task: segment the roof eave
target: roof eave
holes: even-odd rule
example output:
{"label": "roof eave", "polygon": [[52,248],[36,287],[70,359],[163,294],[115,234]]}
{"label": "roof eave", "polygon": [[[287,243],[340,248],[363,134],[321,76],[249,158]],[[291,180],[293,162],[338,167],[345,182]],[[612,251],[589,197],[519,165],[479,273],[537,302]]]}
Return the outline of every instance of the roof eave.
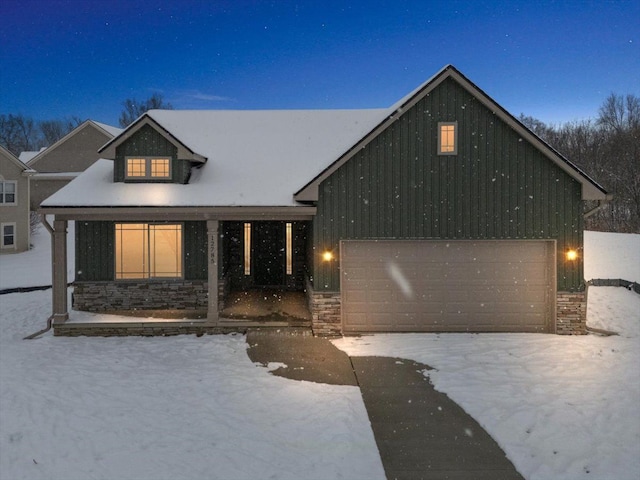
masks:
{"label": "roof eave", "polygon": [[144,126],[149,125],[153,128],[171,143],[176,146],[178,158],[204,164],[208,158],[194,151],[177,138],[172,134],[156,120],[146,113],[140,117],[120,134],[112,139],[99,149],[98,153],[109,159],[115,159],[116,148],[123,143]]}

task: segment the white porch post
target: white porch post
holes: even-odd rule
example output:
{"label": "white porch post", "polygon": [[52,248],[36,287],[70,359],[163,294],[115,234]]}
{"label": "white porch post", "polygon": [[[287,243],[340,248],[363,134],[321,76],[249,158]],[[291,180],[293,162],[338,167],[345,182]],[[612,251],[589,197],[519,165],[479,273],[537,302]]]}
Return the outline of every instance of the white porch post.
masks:
{"label": "white porch post", "polygon": [[218,308],[218,250],[219,238],[218,234],[219,228],[219,220],[207,220],[208,244],[208,312],[207,317],[209,321],[217,322],[219,317]]}
{"label": "white porch post", "polygon": [[54,324],[64,323],[69,318],[67,300],[67,220],[54,220],[52,236],[52,280],[53,310]]}

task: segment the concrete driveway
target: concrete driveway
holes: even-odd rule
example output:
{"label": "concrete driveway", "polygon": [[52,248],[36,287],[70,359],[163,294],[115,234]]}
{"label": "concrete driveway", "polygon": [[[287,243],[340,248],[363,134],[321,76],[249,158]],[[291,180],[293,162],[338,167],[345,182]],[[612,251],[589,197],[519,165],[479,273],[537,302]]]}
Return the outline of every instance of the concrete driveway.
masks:
{"label": "concrete driveway", "polygon": [[266,365],[272,361],[286,364],[270,373],[287,378],[339,385],[356,385],[360,388],[386,474],[388,479],[487,479],[498,480],[523,479],[498,445],[478,423],[445,394],[436,391],[422,372],[431,368],[410,360],[382,357],[349,357],[326,339],[314,337],[305,331],[277,331],[258,330],[247,333],[248,353],[251,360]]}

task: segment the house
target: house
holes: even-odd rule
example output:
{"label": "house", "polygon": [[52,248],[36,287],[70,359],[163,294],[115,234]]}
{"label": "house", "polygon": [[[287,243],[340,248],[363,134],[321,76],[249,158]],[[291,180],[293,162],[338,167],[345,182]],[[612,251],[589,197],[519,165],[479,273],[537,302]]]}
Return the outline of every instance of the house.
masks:
{"label": "house", "polygon": [[30,217],[29,204],[30,176],[33,172],[7,149],[0,145],[0,254],[21,252],[30,249]]}
{"label": "house", "polygon": [[99,158],[98,149],[115,136],[123,130],[88,119],[48,148],[43,148],[37,152],[22,152],[20,157],[27,166],[36,171],[31,180],[31,192],[30,203],[31,209],[35,211],[43,200],[63,187],[85,170]]}
{"label": "house", "polygon": [[[42,204],[41,212],[56,216],[51,228],[54,238],[54,328],[57,335],[142,333],[214,332],[232,324],[222,313],[230,292],[257,290],[305,292],[315,334],[383,332],[519,332],[584,333],[587,299],[582,263],[583,225],[585,200],[604,204],[610,198],[604,189],[530,131],[454,67],[448,66],[390,108],[369,110],[269,111],[149,111],[99,150],[103,158]],[[66,224],[76,220],[76,275],[72,307],[95,312],[155,309],[186,311],[206,310],[206,318],[120,325],[77,324],[68,310],[66,290]]]}

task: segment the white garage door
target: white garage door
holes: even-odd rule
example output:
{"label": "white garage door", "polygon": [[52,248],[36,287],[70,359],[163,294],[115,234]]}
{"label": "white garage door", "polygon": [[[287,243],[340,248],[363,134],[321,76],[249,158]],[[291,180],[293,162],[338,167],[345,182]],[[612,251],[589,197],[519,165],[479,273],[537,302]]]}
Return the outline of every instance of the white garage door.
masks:
{"label": "white garage door", "polygon": [[343,331],[347,333],[378,332],[552,332],[555,324],[555,242],[519,240],[459,241],[348,241],[341,241],[341,286]]}

